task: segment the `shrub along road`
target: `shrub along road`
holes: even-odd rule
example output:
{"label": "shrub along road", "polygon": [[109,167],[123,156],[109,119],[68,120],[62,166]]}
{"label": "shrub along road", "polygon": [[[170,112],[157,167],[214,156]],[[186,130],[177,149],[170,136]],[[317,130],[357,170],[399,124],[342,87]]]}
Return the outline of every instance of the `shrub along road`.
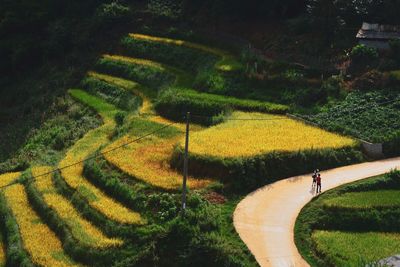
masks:
{"label": "shrub along road", "polygon": [[[311,187],[311,174],[308,175],[298,176],[276,182],[259,189],[249,195],[239,203],[234,213],[234,225],[241,238],[246,244],[254,255],[256,259],[261,266],[271,266],[288,267],[309,266],[302,258],[299,253],[294,242],[294,227],[296,219],[302,208],[308,202],[314,197]],[[348,183],[374,176],[386,173],[393,169],[400,169],[400,157],[348,166],[321,172],[323,191]]]}

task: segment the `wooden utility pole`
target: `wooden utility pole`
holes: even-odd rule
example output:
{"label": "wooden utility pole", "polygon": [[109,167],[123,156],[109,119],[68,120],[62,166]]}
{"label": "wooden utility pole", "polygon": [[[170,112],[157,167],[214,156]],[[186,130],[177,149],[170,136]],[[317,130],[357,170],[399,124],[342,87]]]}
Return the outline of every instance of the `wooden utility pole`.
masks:
{"label": "wooden utility pole", "polygon": [[186,194],[187,188],[186,188],[188,172],[188,152],[189,140],[190,112],[187,112],[186,117],[186,128],[185,147],[184,159],[183,178],[182,198],[182,215],[184,215],[186,207]]}

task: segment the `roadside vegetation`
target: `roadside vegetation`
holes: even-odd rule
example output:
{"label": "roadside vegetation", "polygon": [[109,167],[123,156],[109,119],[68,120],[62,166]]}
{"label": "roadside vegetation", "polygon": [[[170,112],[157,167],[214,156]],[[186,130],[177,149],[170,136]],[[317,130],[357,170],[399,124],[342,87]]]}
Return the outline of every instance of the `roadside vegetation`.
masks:
{"label": "roadside vegetation", "polygon": [[396,219],[399,215],[400,207],[397,200],[400,193],[400,171],[394,171],[388,174],[349,184],[329,191],[321,195],[305,206],[297,219],[295,229],[295,240],[300,252],[312,266],[364,266],[394,255],[400,250],[399,227]]}

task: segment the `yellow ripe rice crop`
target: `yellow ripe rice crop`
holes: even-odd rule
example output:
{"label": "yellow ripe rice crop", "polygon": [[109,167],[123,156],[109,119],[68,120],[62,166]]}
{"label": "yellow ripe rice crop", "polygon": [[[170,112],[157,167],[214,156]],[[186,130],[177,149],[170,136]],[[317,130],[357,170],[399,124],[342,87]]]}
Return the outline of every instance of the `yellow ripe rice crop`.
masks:
{"label": "yellow ripe rice crop", "polygon": [[178,40],[169,38],[158,37],[140,34],[131,33],[129,36],[134,39],[138,39],[153,42],[163,43],[186,47],[189,48],[198,50],[221,57],[221,61],[216,64],[216,68],[222,71],[231,71],[239,67],[240,63],[229,53],[223,50],[203,45],[182,40]]}
{"label": "yellow ripe rice crop", "polygon": [[[124,172],[138,179],[157,187],[169,190],[174,190],[180,188],[182,185],[182,175],[174,170],[171,169],[169,165],[169,159],[174,145],[178,140],[176,137],[169,140],[161,139],[153,136],[144,140],[139,143],[135,143],[123,148],[117,152],[104,155],[107,161],[108,161]],[[205,187],[212,181],[208,179],[197,179],[189,177],[188,182],[188,186],[193,189]],[[133,138],[129,136],[125,136],[118,140],[108,147],[106,148],[107,150],[120,145]]]}
{"label": "yellow ripe rice crop", "polygon": [[110,55],[107,54],[103,55],[103,58],[116,61],[125,62],[140,65],[142,65],[154,68],[160,70],[161,72],[168,71],[167,68],[164,67],[163,64],[159,63],[149,60],[142,59],[129,57],[116,55]]}
{"label": "yellow ripe rice crop", "polygon": [[102,248],[106,247],[110,247],[120,245],[124,242],[119,239],[106,237],[99,229],[94,226],[88,221],[81,217],[81,216],[74,208],[68,200],[61,196],[56,194],[45,194],[44,199],[46,203],[51,208],[56,211],[59,216],[65,221],[70,228],[73,236],[79,240],[84,244],[89,246]]}
{"label": "yellow ripe rice crop", "polygon": [[[174,122],[168,119],[161,116],[150,116],[148,119],[151,121],[166,125],[173,124],[173,127],[175,127],[183,132],[187,131],[186,130],[186,124]],[[203,130],[204,128],[203,126],[195,124],[191,123],[193,124],[190,124],[190,130],[192,131],[196,131]]]}
{"label": "yellow ripe rice crop", "polygon": [[131,91],[142,99],[143,103],[139,113],[151,113],[152,111],[152,107],[150,99],[141,91],[141,85],[133,81],[120,78],[104,74],[101,74],[96,72],[90,71],[87,76],[95,78],[120,87],[125,89]]}
{"label": "yellow ripe rice crop", "polygon": [[[355,140],[332,133],[323,130],[283,116],[271,115],[256,113],[234,112],[231,119],[238,119],[228,121],[200,132],[193,133],[190,138],[190,144],[189,149],[190,153],[220,157],[225,158],[231,157],[252,156],[259,154],[263,154],[275,151],[284,152],[296,152],[301,150],[330,148],[334,149],[353,146],[357,144]],[[181,147],[184,141],[181,141]]]}
{"label": "yellow ripe rice crop", "polygon": [[[139,213],[131,211],[113,199],[109,197],[99,189],[86,180],[86,179],[83,175],[83,163],[81,163],[71,167],[63,169],[61,173],[67,184],[74,189],[81,193],[88,201],[91,206],[111,219],[121,223],[136,224],[142,224],[143,221]],[[103,145],[107,144],[109,140],[108,138],[115,127],[115,123],[113,119],[107,116],[110,114],[114,114],[117,110],[114,106],[106,103],[95,97],[82,94],[77,94],[75,97],[83,96],[83,101],[90,101],[89,104],[93,106],[104,118],[104,125],[96,129],[89,131],[85,136],[75,143],[67,153],[65,158],[60,162],[59,167],[61,168],[83,160],[100,148]],[[81,93],[79,90],[75,90],[79,93]]]}
{"label": "yellow ripe rice crop", "polygon": [[[34,263],[43,266],[76,266],[64,255],[61,242],[56,236],[41,220],[35,212],[30,206],[23,185],[17,184],[5,189],[5,196],[14,216],[18,224],[24,246],[31,256]],[[63,255],[62,260],[58,255]]]}
{"label": "yellow ripe rice crop", "polygon": [[[69,168],[63,169],[61,173],[68,185],[75,189],[88,200],[90,205],[111,219],[121,223],[138,224],[144,223],[139,213],[137,213],[130,210],[106,195],[99,189],[86,180],[86,179],[83,175],[83,163],[80,163]],[[108,130],[108,125],[105,125],[88,133],[71,148],[67,153],[65,157],[60,164],[60,167],[69,165],[72,163],[80,161],[86,158],[97,150],[101,145],[106,144],[108,140],[107,136],[112,132]]]}
{"label": "yellow ripe rice crop", "polygon": [[[110,238],[106,237],[98,228],[94,226],[80,215],[69,201],[65,198],[57,193],[52,181],[51,174],[39,177],[34,181],[37,188],[43,195],[45,203],[57,213],[67,224],[71,230],[73,236],[84,244],[89,246],[101,248],[114,246],[122,244],[122,240]],[[49,172],[53,168],[47,167],[34,167],[32,170],[32,175],[37,176]]]}
{"label": "yellow ripe rice crop", "polygon": [[20,177],[21,173],[19,172],[9,172],[11,173],[7,173],[0,175],[0,187],[3,187],[13,182]]}

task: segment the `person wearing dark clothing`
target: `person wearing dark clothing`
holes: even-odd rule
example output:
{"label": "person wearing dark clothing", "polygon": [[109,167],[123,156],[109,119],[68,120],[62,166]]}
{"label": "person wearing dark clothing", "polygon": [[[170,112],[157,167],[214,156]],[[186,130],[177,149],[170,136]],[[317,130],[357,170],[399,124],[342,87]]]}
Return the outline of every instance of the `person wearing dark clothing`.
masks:
{"label": "person wearing dark clothing", "polygon": [[322,175],[318,174],[316,179],[317,187],[316,191],[317,195],[319,193],[321,193],[321,176]]}
{"label": "person wearing dark clothing", "polygon": [[317,175],[317,171],[315,170],[312,176],[312,187],[313,189],[316,185]]}

